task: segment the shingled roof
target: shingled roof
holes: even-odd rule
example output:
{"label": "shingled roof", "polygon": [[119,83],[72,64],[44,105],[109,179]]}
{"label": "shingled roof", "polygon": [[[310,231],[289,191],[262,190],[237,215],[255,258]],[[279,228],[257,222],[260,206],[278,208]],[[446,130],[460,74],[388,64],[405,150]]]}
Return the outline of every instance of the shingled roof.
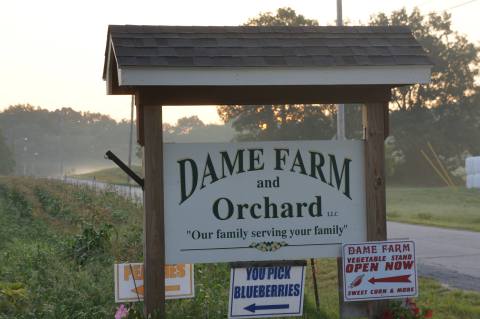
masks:
{"label": "shingled roof", "polygon": [[[129,70],[142,68],[169,69],[236,68],[234,69],[254,68],[261,70],[280,68],[298,68],[302,69],[323,68],[374,67],[394,67],[403,66],[427,67],[429,72],[432,63],[427,54],[413,36],[409,28],[399,27],[345,26],[341,27],[321,26],[304,27],[204,26],[157,26],[111,25],[108,30],[108,34],[104,72],[103,78],[107,79],[108,69],[115,66],[119,74],[119,85],[128,85],[127,81],[121,79],[121,70]],[[152,85],[151,80],[145,80],[146,85]]]}
{"label": "shingled roof", "polygon": [[252,27],[248,26],[238,27],[143,26],[123,26],[111,25],[108,30],[118,66],[158,66],[181,67],[268,67],[291,66],[297,67],[328,66],[374,66],[397,65],[432,65],[430,59],[407,27],[373,27],[369,26],[337,27]]}

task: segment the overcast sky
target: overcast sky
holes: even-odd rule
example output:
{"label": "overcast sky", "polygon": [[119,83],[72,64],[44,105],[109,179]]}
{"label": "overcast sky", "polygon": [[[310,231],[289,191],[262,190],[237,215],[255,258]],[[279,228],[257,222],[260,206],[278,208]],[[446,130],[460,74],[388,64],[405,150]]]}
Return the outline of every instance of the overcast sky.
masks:
{"label": "overcast sky", "polygon": [[[61,107],[71,107],[76,110],[99,112],[110,115],[116,119],[128,118],[130,110],[130,96],[106,96],[105,85],[101,77],[108,24],[187,25],[238,25],[261,12],[274,11],[281,7],[290,7],[309,18],[318,20],[321,25],[334,23],[336,16],[336,0],[185,0],[165,1],[137,0],[133,1],[115,0],[85,0],[81,1],[63,0],[2,0],[0,14],[0,110],[14,104],[27,103],[52,110]],[[446,10],[452,14],[453,28],[469,37],[472,42],[480,43],[480,24],[477,19],[480,11],[480,1],[456,0],[402,0],[343,0],[343,16],[353,24],[368,21],[370,15],[379,12],[389,12],[404,7],[411,10],[415,5],[425,12]],[[173,124],[180,117],[197,113],[204,122],[218,122],[215,107],[171,107],[165,109],[165,120]]]}

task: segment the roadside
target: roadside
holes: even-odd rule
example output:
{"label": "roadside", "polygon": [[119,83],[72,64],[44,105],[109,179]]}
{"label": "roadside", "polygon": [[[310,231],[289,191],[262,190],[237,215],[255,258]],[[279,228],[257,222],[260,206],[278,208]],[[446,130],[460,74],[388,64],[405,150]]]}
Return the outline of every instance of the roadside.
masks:
{"label": "roadside", "polygon": [[390,221],[455,229],[460,229],[480,232],[480,190],[472,189],[467,189],[463,187],[453,188],[444,187],[430,188],[400,187],[387,187],[387,219]]}
{"label": "roadside", "polygon": [[419,265],[419,272],[421,276],[434,278],[450,286],[463,289],[480,291],[480,232],[474,232],[404,224],[393,222],[388,222],[387,229],[389,238],[408,238],[415,241],[417,258]]}
{"label": "roadside", "polygon": [[[478,266],[480,259],[480,232],[476,232],[446,229],[443,228],[404,224],[396,222],[388,222],[387,230],[389,238],[409,238],[416,242],[419,273],[422,277],[433,278],[440,281],[444,284],[461,289],[480,291],[480,266]],[[143,201],[143,191],[138,187],[131,187],[123,185],[111,185],[97,181],[89,180],[80,180],[68,178],[66,182],[89,185],[92,187],[101,189],[108,188],[114,189],[119,194],[125,197],[129,197],[138,202]]]}
{"label": "roadside", "polygon": [[[387,216],[388,220],[398,222],[455,229],[460,229],[480,232],[480,190],[473,189],[469,190],[463,187],[452,188],[444,187],[429,188],[405,187],[387,187]],[[93,180],[110,184],[126,185],[126,175],[118,168],[111,168],[74,176],[75,179],[89,180]],[[138,173],[142,170],[138,167],[132,167]]]}

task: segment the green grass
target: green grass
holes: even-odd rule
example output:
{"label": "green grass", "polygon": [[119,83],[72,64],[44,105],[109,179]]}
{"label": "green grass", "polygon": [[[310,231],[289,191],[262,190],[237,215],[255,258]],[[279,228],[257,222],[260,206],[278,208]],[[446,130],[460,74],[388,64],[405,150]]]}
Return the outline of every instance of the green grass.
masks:
{"label": "green grass", "polygon": [[[63,184],[59,182],[18,178],[0,178],[0,318],[113,318],[116,306],[113,294],[113,262],[142,261],[142,208],[108,191],[96,193],[86,187]],[[228,304],[229,268],[227,264],[204,264],[195,266],[195,281],[196,297],[192,299],[167,301],[168,318],[225,318]],[[435,318],[480,318],[480,293],[448,289],[430,279],[421,279],[420,284],[420,296],[417,303],[434,309]],[[317,275],[320,292],[321,310],[316,312],[310,266],[307,271],[304,318],[337,319],[338,315],[337,272],[335,259],[317,260]]]}
{"label": "green grass", "polygon": [[388,220],[409,223],[476,231],[480,231],[480,190],[468,190],[464,188],[418,188],[396,187],[391,187],[387,189],[387,216]]}
{"label": "green grass", "polygon": [[[122,170],[117,167],[112,168],[104,169],[91,172],[72,176],[74,178],[90,180],[95,179],[98,181],[108,183],[122,185],[127,185],[127,175]],[[142,171],[141,166],[137,166],[133,165],[132,169],[137,175],[142,176]],[[136,185],[134,181],[131,180],[130,182],[132,185]]]}

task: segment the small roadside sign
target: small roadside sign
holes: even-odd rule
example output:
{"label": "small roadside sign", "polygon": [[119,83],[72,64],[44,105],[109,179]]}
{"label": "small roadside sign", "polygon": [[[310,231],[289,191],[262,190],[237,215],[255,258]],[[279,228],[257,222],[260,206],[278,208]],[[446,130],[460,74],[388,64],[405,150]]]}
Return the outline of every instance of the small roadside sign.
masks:
{"label": "small roadside sign", "polygon": [[[114,264],[115,288],[115,302],[134,302],[143,300],[144,294],[144,270],[143,263],[124,263],[124,264]],[[194,269],[193,264],[175,264],[175,265],[165,265],[165,295],[167,299],[194,298]]]}
{"label": "small roadside sign", "polygon": [[415,257],[415,244],[413,241],[401,240],[399,241],[370,242],[355,244],[345,244],[342,249],[343,257],[343,263],[344,301],[359,301],[414,297],[418,296],[418,288],[417,273]]}
{"label": "small roadside sign", "polygon": [[229,318],[255,318],[274,317],[301,316],[303,312],[304,288],[305,266],[280,265],[278,266],[256,266],[237,268],[231,268],[229,307]]}

